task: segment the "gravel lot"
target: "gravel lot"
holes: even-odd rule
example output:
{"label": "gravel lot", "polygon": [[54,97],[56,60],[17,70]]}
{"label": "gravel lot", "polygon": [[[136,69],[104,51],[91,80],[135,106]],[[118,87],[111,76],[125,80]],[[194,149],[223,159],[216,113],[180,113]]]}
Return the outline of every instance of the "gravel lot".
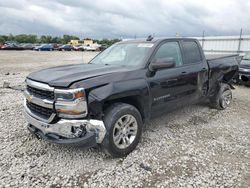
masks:
{"label": "gravel lot", "polygon": [[[0,187],[137,187],[250,187],[250,88],[242,86],[237,86],[233,92],[234,96],[232,106],[224,111],[219,111],[209,108],[207,103],[190,106],[171,113],[153,120],[145,131],[141,142],[135,151],[123,159],[112,159],[97,149],[91,149],[83,151],[79,149],[59,146],[40,141],[33,137],[26,129],[26,123],[22,114],[22,106],[23,96],[20,91],[0,88]],[[26,75],[33,71],[52,66],[75,63],[87,62],[96,54],[89,52],[37,52],[27,51],[23,52],[5,51],[0,51],[0,86],[6,81],[10,82],[12,86],[22,85]]]}

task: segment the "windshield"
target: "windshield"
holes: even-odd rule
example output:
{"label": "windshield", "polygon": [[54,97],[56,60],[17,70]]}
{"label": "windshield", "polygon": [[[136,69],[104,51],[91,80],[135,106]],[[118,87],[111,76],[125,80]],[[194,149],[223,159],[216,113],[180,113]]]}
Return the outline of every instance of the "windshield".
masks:
{"label": "windshield", "polygon": [[137,66],[142,64],[146,56],[149,51],[153,46],[153,43],[130,43],[128,44],[117,44],[113,45],[94,58],[90,63],[93,64],[118,65],[125,66]]}
{"label": "windshield", "polygon": [[245,60],[250,60],[250,53],[248,53],[242,58]]}

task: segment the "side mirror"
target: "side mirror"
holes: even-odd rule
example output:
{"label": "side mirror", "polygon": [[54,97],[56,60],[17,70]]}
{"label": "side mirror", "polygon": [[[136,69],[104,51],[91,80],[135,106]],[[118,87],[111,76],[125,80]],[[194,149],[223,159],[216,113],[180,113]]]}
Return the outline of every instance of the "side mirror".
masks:
{"label": "side mirror", "polygon": [[149,70],[153,72],[154,71],[156,71],[162,69],[166,69],[170,68],[175,67],[176,62],[175,62],[174,58],[160,58],[155,60],[154,60],[150,63],[149,68]]}

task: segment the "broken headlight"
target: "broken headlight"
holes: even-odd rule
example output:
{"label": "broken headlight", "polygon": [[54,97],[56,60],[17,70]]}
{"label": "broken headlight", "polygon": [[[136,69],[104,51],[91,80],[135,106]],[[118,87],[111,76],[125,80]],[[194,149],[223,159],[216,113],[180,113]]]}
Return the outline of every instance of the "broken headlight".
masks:
{"label": "broken headlight", "polygon": [[55,104],[55,108],[57,113],[59,117],[66,118],[82,118],[87,116],[87,107],[86,94],[83,88],[79,88],[81,89],[55,89],[55,100],[56,98]]}

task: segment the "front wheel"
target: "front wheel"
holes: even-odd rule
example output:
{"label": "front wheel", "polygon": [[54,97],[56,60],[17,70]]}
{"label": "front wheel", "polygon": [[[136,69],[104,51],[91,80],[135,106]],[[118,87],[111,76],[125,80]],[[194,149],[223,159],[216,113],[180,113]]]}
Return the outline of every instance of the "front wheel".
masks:
{"label": "front wheel", "polygon": [[143,124],[140,112],[133,106],[128,104],[122,103],[117,103],[110,106],[105,112],[104,122],[107,132],[103,141],[101,145],[105,152],[114,157],[122,157],[127,155],[135,149],[140,140],[142,132],[142,128]]}
{"label": "front wheel", "polygon": [[217,93],[216,92],[214,96],[210,98],[210,103],[212,107],[217,109],[222,110],[226,109],[231,103],[232,101],[232,93],[231,89],[229,85],[224,83],[221,83],[219,86]]}

